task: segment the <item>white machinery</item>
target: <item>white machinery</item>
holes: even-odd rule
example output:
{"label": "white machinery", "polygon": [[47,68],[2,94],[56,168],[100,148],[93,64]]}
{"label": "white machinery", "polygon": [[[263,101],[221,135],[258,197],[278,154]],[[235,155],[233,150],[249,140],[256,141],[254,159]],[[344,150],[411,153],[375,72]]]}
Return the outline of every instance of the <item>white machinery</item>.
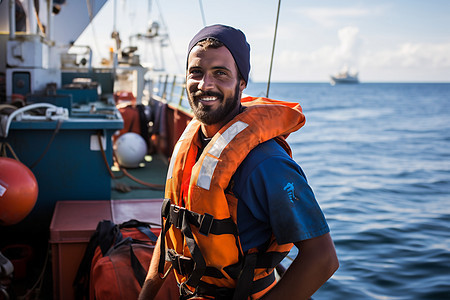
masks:
{"label": "white machinery", "polygon": [[[13,94],[24,95],[44,91],[50,83],[53,89],[61,87],[61,68],[60,57],[71,45],[90,22],[90,14],[92,19],[106,1],[93,1],[93,6],[89,11],[84,2],[78,1],[54,0],[42,0],[36,1],[40,5],[35,6],[35,0],[18,1],[14,0],[0,0],[0,102],[10,102]],[[85,13],[75,13],[83,9]]]}

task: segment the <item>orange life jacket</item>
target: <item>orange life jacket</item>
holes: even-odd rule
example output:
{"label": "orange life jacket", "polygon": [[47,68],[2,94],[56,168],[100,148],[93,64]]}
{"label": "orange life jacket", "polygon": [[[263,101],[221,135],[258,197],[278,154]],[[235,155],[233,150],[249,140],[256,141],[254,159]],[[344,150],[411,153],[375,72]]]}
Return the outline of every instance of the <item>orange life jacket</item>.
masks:
{"label": "orange life jacket", "polygon": [[274,267],[279,264],[293,246],[292,244],[278,245],[273,236],[263,252],[253,248],[244,254],[239,239],[237,225],[237,199],[231,194],[230,182],[235,171],[251,150],[261,143],[274,138],[290,153],[290,149],[284,138],[304,125],[305,119],[299,104],[262,98],[247,97],[240,100],[246,109],[227,124],[212,138],[197,160],[198,147],[193,143],[199,139],[200,122],[194,118],[189,124],[175,146],[168,170],[164,203],[162,208],[163,228],[162,232],[161,253],[159,273],[163,274],[164,260],[171,261],[183,297],[187,298],[200,296],[229,299],[234,294],[235,299],[258,298],[275,285]]}

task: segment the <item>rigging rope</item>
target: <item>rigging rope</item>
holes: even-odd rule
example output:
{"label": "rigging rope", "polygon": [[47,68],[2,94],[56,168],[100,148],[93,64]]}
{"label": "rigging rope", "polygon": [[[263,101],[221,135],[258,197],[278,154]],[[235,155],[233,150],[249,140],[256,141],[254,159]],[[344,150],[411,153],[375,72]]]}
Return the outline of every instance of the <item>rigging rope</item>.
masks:
{"label": "rigging rope", "polygon": [[271,77],[273,61],[274,53],[275,49],[276,39],[278,24],[280,8],[281,4],[281,0],[279,0],[278,3],[277,15],[276,20],[274,36],[272,50],[270,65],[268,81],[266,94],[266,98],[270,97],[269,96],[269,93]]}
{"label": "rigging rope", "polygon": [[199,4],[202,17],[203,22],[203,26],[206,27],[206,19],[204,13],[202,2],[202,0],[199,0]]}
{"label": "rigging rope", "polygon": [[[170,35],[166,35],[168,36],[166,37],[168,41],[174,57],[174,59],[177,65],[178,70],[182,72],[179,73],[183,73],[184,72],[184,68],[183,68],[181,63],[180,62],[170,37]],[[155,0],[156,4],[158,8],[159,14],[159,18],[163,26],[166,30],[166,32],[169,32],[169,29],[164,20],[162,10],[158,0]]]}
{"label": "rigging rope", "polygon": [[33,5],[34,7],[34,14],[36,18],[38,26],[41,32],[45,37],[46,35],[45,29],[41,22],[36,6],[37,5]]}
{"label": "rigging rope", "polygon": [[94,42],[95,50],[96,53],[100,53],[100,48],[98,44],[98,40],[95,28],[93,21],[94,17],[93,10],[93,1],[91,4],[91,0],[86,0],[86,2],[89,18],[89,23],[91,26],[93,37]]}
{"label": "rigging rope", "polygon": [[[132,175],[123,167],[122,167],[118,164],[119,165],[119,169],[121,170],[123,174],[132,180],[145,186],[150,189],[163,191],[165,187],[165,185],[159,184],[155,184],[143,181],[137,178]],[[115,176],[113,172],[110,167],[107,159],[105,150],[103,146],[102,136],[102,132],[100,129],[97,133],[97,136],[99,145],[103,160],[110,175],[112,179],[118,179],[122,177]],[[130,189],[127,191],[131,191],[131,187],[127,187],[123,185],[119,188],[125,191],[124,189]],[[115,154],[113,148],[113,160],[117,161]]]}

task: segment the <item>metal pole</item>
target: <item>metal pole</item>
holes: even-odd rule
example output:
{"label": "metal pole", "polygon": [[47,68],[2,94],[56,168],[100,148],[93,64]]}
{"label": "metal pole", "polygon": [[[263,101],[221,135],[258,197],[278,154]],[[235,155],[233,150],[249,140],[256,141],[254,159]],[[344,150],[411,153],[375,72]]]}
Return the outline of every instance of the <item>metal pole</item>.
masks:
{"label": "metal pole", "polygon": [[202,2],[202,0],[199,0],[199,4],[202,17],[203,22],[203,26],[206,27],[206,19],[204,13]]}
{"label": "metal pole", "polygon": [[15,0],[10,0],[9,3],[9,36],[10,40],[14,40],[15,38],[15,33],[16,29],[15,22]]}
{"label": "metal pole", "polygon": [[35,11],[34,0],[28,0],[28,11],[29,33],[34,34],[32,35],[36,34],[37,28],[37,19],[35,13]]}
{"label": "metal pole", "polygon": [[48,41],[52,41],[53,39],[53,0],[47,0],[47,25],[46,36]]}
{"label": "metal pole", "polygon": [[273,43],[271,59],[270,66],[268,81],[266,94],[266,98],[270,97],[269,96],[269,92],[271,77],[273,61],[274,54],[275,48],[277,31],[279,16],[281,1],[282,0],[279,0],[278,5],[278,7],[276,21],[274,36]]}

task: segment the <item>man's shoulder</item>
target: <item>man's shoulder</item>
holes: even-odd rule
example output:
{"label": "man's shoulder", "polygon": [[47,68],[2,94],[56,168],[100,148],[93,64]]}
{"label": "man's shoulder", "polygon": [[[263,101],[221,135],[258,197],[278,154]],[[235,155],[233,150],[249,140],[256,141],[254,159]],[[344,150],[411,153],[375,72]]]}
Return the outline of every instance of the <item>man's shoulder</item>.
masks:
{"label": "man's shoulder", "polygon": [[267,141],[260,144],[250,151],[246,158],[246,160],[263,160],[272,157],[290,158],[286,151],[287,150],[284,150],[282,146],[277,143],[274,139],[271,139]]}
{"label": "man's shoulder", "polygon": [[260,144],[250,151],[246,158],[243,161],[236,172],[238,176],[244,178],[248,177],[253,170],[254,170],[264,162],[270,164],[277,164],[281,161],[286,161],[293,162],[291,158],[283,148],[273,139]]}

